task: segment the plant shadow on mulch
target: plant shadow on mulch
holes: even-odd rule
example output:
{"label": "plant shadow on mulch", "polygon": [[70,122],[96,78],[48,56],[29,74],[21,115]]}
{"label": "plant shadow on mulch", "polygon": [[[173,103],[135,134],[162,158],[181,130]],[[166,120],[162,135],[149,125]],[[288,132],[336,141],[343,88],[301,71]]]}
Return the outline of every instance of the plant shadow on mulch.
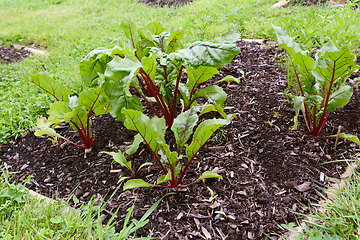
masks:
{"label": "plant shadow on mulch", "polygon": [[[228,75],[242,78],[241,84],[221,83],[228,96],[225,105],[235,107],[229,111],[238,114],[231,124],[217,131],[200,152],[187,173],[183,183],[188,184],[195,180],[203,171],[212,170],[223,176],[223,181],[211,179],[180,189],[146,188],[117,192],[106,207],[107,212],[122,206],[116,218],[119,223],[116,228],[120,230],[128,207],[137,196],[133,217],[139,219],[152,204],[166,193],[174,191],[178,194],[166,197],[150,217],[149,223],[142,229],[137,232],[139,236],[145,236],[153,229],[154,236],[163,239],[205,239],[208,235],[215,239],[267,239],[265,233],[277,239],[277,234],[285,232],[279,225],[296,221],[297,215],[293,212],[308,213],[307,206],[321,198],[318,192],[319,188],[330,184],[328,179],[321,181],[320,174],[337,179],[345,169],[348,163],[335,160],[350,159],[358,152],[357,145],[345,140],[340,140],[335,152],[333,148],[335,140],[309,136],[301,115],[299,130],[292,130],[294,111],[290,103],[284,101],[284,90],[287,85],[284,72],[279,65],[279,58],[283,57],[283,52],[276,47],[240,41],[241,54],[237,55],[231,63],[221,69],[218,78]],[[92,151],[84,156],[84,150],[71,145],[63,144],[56,146],[45,137],[35,137],[32,132],[15,142],[11,142],[1,147],[0,158],[9,165],[9,170],[16,173],[14,180],[19,181],[25,179],[29,174],[33,176],[30,188],[45,195],[67,198],[76,186],[75,194],[84,204],[95,194],[98,201],[114,190],[120,177],[131,175],[128,171],[123,169],[102,151],[124,150],[132,141],[135,134],[108,115],[93,117],[93,132],[96,136]],[[359,136],[359,89],[355,88],[353,96],[347,105],[331,114],[321,136],[335,135],[340,124],[343,128],[343,132]],[[129,157],[135,169],[145,162],[156,163],[148,148],[142,144],[137,153]],[[159,166],[155,165],[142,169],[137,177],[153,183],[160,174]],[[66,126],[58,131],[74,141],[81,142],[76,132]],[[211,188],[218,195],[214,204],[204,201],[211,196],[206,186]],[[221,211],[234,216],[235,220],[228,221],[214,211]],[[265,121],[275,120],[272,129]],[[350,78],[359,77],[358,73]]]}

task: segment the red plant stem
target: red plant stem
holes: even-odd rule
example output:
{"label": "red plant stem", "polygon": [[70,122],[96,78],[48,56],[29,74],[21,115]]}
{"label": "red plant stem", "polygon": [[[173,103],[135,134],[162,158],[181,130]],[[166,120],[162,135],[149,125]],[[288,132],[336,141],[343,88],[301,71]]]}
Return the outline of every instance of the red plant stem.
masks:
{"label": "red plant stem", "polygon": [[169,127],[171,127],[173,120],[170,113],[166,107],[166,105],[159,92],[157,88],[153,83],[151,80],[150,76],[142,69],[140,69],[140,73],[145,77],[143,77],[148,87],[150,92],[154,95],[157,102],[164,115],[166,121],[166,125]]}
{"label": "red plant stem", "polygon": [[318,130],[315,136],[318,136],[325,125],[326,122],[329,116],[330,112],[328,112],[325,117],[325,118],[322,123],[321,126],[319,123]]}
{"label": "red plant stem", "polygon": [[[76,128],[78,133],[79,133],[80,136],[84,144],[86,149],[87,149],[91,148],[91,144],[90,146],[88,146],[87,139],[83,134],[82,130],[72,121],[70,121]],[[79,145],[74,144],[74,145],[79,146]]]}
{"label": "red plant stem", "polygon": [[158,112],[146,98],[136,87],[132,86],[130,87],[132,87],[138,92],[145,101],[147,104],[152,110],[155,114],[156,116],[160,118],[161,116]]}
{"label": "red plant stem", "polygon": [[314,107],[313,116],[313,125],[312,130],[313,132],[316,128],[316,114],[317,106],[315,103]]}
{"label": "red plant stem", "polygon": [[[332,79],[331,79],[328,93],[326,97],[325,106],[323,112],[319,121],[319,125],[318,128],[320,127],[322,130],[321,126],[324,126],[325,122],[324,121],[323,123],[324,119],[327,119],[327,117],[325,118],[325,117],[329,101],[331,91],[335,78],[334,80],[335,72],[335,62],[337,61],[334,61],[334,65],[333,70]],[[320,133],[319,129],[317,129],[314,136],[316,136]],[[326,78],[325,80],[325,85],[326,83]]]}
{"label": "red plant stem", "polygon": [[182,65],[179,71],[179,74],[178,75],[176,84],[174,94],[174,101],[173,103],[172,116],[174,120],[176,116],[176,109],[177,97],[179,85],[182,74],[182,69],[183,71],[184,66]]}
{"label": "red plant stem", "polygon": [[143,75],[144,78],[147,85],[152,96],[154,96],[158,104],[160,109],[164,114],[165,120],[166,118],[167,117],[165,113],[166,109],[166,106],[162,105],[162,103],[159,98],[159,97],[156,93],[154,89],[154,88],[157,89],[156,86],[152,87],[149,82],[145,75]]}
{"label": "red plant stem", "polygon": [[146,95],[151,96],[150,94],[146,89],[139,76],[137,76],[138,81],[142,89],[145,93]]}
{"label": "red plant stem", "polygon": [[[311,126],[311,120],[308,107],[305,102],[303,102],[305,110],[305,114],[306,116],[305,120],[308,130],[311,134],[312,131]],[[301,92],[301,94],[304,98],[305,96],[305,95],[302,88],[300,81],[300,79],[296,70],[292,61],[291,62],[292,66],[294,70],[294,74],[295,73],[299,88]],[[289,59],[291,59],[289,55],[288,54]]]}
{"label": "red plant stem", "polygon": [[59,136],[56,137],[59,137],[65,141],[66,141],[76,146],[87,149],[88,148],[82,145],[77,144],[63,137]]}
{"label": "red plant stem", "polygon": [[[163,165],[162,165],[160,160],[157,154],[154,152],[145,139],[143,135],[140,136],[144,139],[144,140],[146,144],[151,151],[154,156],[155,156],[156,160],[160,166],[164,174],[167,175],[167,172]],[[133,123],[134,127],[135,127],[137,132],[140,133],[140,132],[136,125],[134,124],[136,123]]]}
{"label": "red plant stem", "polygon": [[159,37],[160,42],[161,46],[162,53],[163,51],[164,53],[163,43],[162,39]]}
{"label": "red plant stem", "polygon": [[[163,68],[165,73],[165,77],[164,75],[165,81],[165,86],[167,86],[168,82],[168,78],[167,69],[165,65]],[[170,99],[168,93],[169,92],[165,90],[166,98],[169,110],[170,109],[171,109],[170,103]]]}

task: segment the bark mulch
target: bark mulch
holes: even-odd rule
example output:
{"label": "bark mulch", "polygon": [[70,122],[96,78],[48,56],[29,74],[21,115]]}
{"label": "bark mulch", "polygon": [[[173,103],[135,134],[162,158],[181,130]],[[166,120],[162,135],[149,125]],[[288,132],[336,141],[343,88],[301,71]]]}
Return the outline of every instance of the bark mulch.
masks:
{"label": "bark mulch", "polygon": [[[235,107],[227,111],[239,114],[232,124],[217,131],[200,152],[187,173],[183,183],[187,184],[193,181],[204,171],[211,170],[220,174],[225,178],[221,181],[211,179],[180,189],[146,188],[117,192],[106,207],[107,212],[122,206],[116,218],[119,222],[116,229],[120,230],[128,207],[137,196],[133,218],[139,219],[152,204],[165,194],[172,191],[178,193],[166,197],[150,217],[149,223],[142,229],[137,232],[139,236],[145,236],[153,229],[154,236],[163,239],[268,239],[264,233],[278,239],[278,234],[285,233],[280,225],[296,221],[298,215],[293,212],[306,213],[310,204],[321,199],[319,190],[330,183],[327,177],[338,178],[347,166],[346,161],[336,161],[353,158],[359,151],[356,144],[341,139],[334,151],[334,139],[309,136],[302,115],[299,119],[299,130],[292,130],[294,111],[291,104],[284,100],[284,90],[287,86],[285,75],[279,64],[279,58],[285,54],[275,46],[265,45],[240,41],[241,53],[228,65],[222,68],[217,78],[231,74],[242,79],[241,84],[221,83],[228,96],[225,105]],[[130,176],[129,172],[121,167],[102,151],[123,150],[133,139],[135,132],[129,130],[108,115],[93,117],[93,131],[95,138],[92,152],[84,155],[84,150],[71,145],[63,144],[55,145],[45,137],[35,137],[32,132],[17,141],[1,146],[0,159],[8,164],[10,172],[16,172],[15,179],[19,181],[32,174],[30,188],[48,196],[67,198],[76,186],[75,195],[85,204],[94,194],[98,201],[117,188],[117,181],[123,176]],[[340,124],[343,132],[359,136],[359,89],[355,88],[353,96],[348,104],[344,108],[331,113],[328,121],[320,136],[335,135]],[[153,162],[154,166],[149,166],[141,170],[137,177],[152,182],[159,176],[160,170],[146,145],[141,145],[137,153],[129,157],[135,169],[145,162]],[[73,130],[66,126],[58,132],[78,142],[79,138]],[[206,201],[210,196],[207,185],[218,195],[212,204]],[[235,217],[234,221],[214,212],[222,211]],[[272,128],[265,122],[274,120]]]}

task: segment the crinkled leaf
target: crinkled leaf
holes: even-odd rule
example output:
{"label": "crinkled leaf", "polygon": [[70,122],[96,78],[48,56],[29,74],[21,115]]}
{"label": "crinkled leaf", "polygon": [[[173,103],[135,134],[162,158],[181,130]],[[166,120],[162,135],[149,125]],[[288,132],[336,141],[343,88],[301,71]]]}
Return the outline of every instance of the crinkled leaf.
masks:
{"label": "crinkled leaf", "polygon": [[129,155],[136,153],[139,147],[140,143],[144,142],[143,141],[143,139],[140,134],[136,134],[134,138],[134,140],[132,144],[126,149],[125,153]]}
{"label": "crinkled leaf", "polygon": [[298,43],[293,42],[293,38],[289,37],[286,32],[279,27],[277,27],[274,25],[272,25],[273,29],[274,29],[277,36],[277,40],[280,46],[284,48],[291,59],[294,59],[296,54],[299,52],[303,55],[307,55],[307,51],[303,51]]}
{"label": "crinkled leaf", "polygon": [[168,169],[168,174],[172,172],[171,169],[172,169],[174,173],[174,177],[172,178],[176,179],[179,174],[181,170],[181,164],[179,163],[179,159],[183,158],[181,154],[179,157],[177,152],[171,152],[168,144],[164,143],[163,141],[159,141],[160,149],[159,154],[161,157],[161,161],[163,165],[165,165]]}
{"label": "crinkled leaf", "polygon": [[164,51],[168,54],[169,54],[173,52],[178,48],[179,44],[179,40],[183,37],[184,32],[182,29],[178,29],[180,30],[173,31],[166,35],[163,40]]}
{"label": "crinkled leaf", "polygon": [[[92,119],[88,118],[88,112],[81,106],[77,106],[70,112],[66,114],[64,119],[65,121],[70,123],[70,125],[74,130],[79,131],[79,129],[83,129],[84,132],[87,129],[88,125],[87,120],[89,120],[89,129],[91,126],[91,120]],[[90,131],[90,136],[88,137],[91,137],[91,133]]]}
{"label": "crinkled leaf", "polygon": [[65,102],[54,102],[51,106],[49,110],[48,109],[49,121],[51,121],[53,123],[58,124],[56,123],[64,122],[65,116],[67,113],[71,112],[71,110]]}
{"label": "crinkled leaf", "polygon": [[298,114],[300,110],[300,108],[305,98],[301,96],[297,96],[294,98],[294,102],[293,102],[296,115],[298,115]]}
{"label": "crinkled leaf", "polygon": [[328,51],[322,54],[321,55],[318,60],[316,66],[313,70],[313,74],[323,87],[326,81],[329,88],[331,82],[337,82],[347,76],[347,77],[357,69],[356,63],[356,59],[355,55],[351,54],[347,46],[344,46],[341,50],[337,50],[335,46],[333,48],[329,47],[334,44],[330,41],[326,46],[333,51]]}
{"label": "crinkled leaf", "polygon": [[150,77],[151,81],[154,81],[156,72],[156,55],[152,53],[150,56],[150,57],[143,58],[141,61],[142,61],[143,65],[142,69],[144,70],[146,74]]}
{"label": "crinkled leaf", "polygon": [[125,48],[126,49],[121,49],[117,46],[116,46],[112,48],[99,48],[92,51],[81,61],[80,66],[80,73],[83,78],[84,81],[87,85],[91,83],[94,79],[98,77],[98,73],[104,73],[106,68],[107,63],[109,62],[116,56],[123,58],[127,55],[131,55],[132,53],[129,49]]}
{"label": "crinkled leaf", "polygon": [[197,68],[201,66],[210,66],[215,68],[219,68],[224,66],[232,61],[235,56],[240,53],[240,49],[234,44],[216,44],[208,42],[193,42],[188,49],[184,49],[180,50],[176,53],[172,53],[168,56],[172,59],[181,60],[185,66],[189,66],[193,68]]}
{"label": "crinkled leaf", "polygon": [[104,85],[106,95],[109,96],[109,102],[112,108],[111,115],[119,121],[123,121],[125,116],[121,114],[121,109],[125,108],[141,110],[141,103],[137,97],[129,92],[130,82],[131,84],[132,79],[137,73],[142,64],[135,59],[127,56],[127,57],[123,59],[116,57],[110,62],[109,61],[108,66],[105,72],[105,76],[106,76]]}
{"label": "crinkled leaf", "polygon": [[154,129],[153,124],[149,118],[145,115],[142,112],[130,109],[123,109],[122,112],[126,116],[126,120],[124,122],[124,126],[127,128],[138,132],[141,136],[148,146],[156,156],[158,156],[159,146],[157,138],[162,139],[165,137],[161,135]]}
{"label": "crinkled leaf", "polygon": [[175,119],[171,128],[171,129],[174,133],[175,138],[176,140],[178,153],[179,151],[180,153],[183,147],[190,137],[193,132],[193,129],[197,123],[198,119],[198,117],[196,113],[193,109],[191,109],[187,111],[182,113]]}
{"label": "crinkled leaf", "polygon": [[25,77],[26,80],[33,83],[49,94],[53,96],[57,101],[61,101],[66,102],[68,101],[68,95],[70,95],[71,91],[69,90],[63,85],[59,83],[52,78],[45,75],[39,74],[27,74]]}
{"label": "crinkled leaf", "polygon": [[82,92],[80,94],[79,98],[77,102],[84,107],[89,111],[93,111],[97,115],[107,114],[111,109],[109,105],[108,98],[105,94],[103,88],[99,87],[98,88],[94,88],[86,89]]}
{"label": "crinkled leaf", "polygon": [[223,180],[222,176],[221,176],[218,174],[211,171],[207,171],[203,173],[195,182],[198,182],[204,179],[211,178],[217,178]]}
{"label": "crinkled leaf", "polygon": [[210,85],[212,86],[209,86],[200,90],[196,91],[192,99],[203,98],[210,100],[210,102],[215,102],[221,105],[222,106],[226,100],[227,96],[223,89],[221,87],[214,85]]}
{"label": "crinkled leaf", "polygon": [[180,82],[179,84],[179,88],[178,89],[182,97],[184,107],[187,107],[190,103],[190,91],[186,84]]}
{"label": "crinkled leaf", "polygon": [[123,190],[125,190],[123,191],[136,188],[145,187],[154,187],[155,185],[148,183],[141,179],[134,179],[130,180],[124,184]]}
{"label": "crinkled leaf", "polygon": [[200,66],[197,68],[193,68],[189,66],[186,66],[186,69],[188,78],[187,85],[190,91],[194,92],[197,87],[202,83],[206,82],[208,80],[214,75],[219,73],[217,69],[212,67],[204,66]]}
{"label": "crinkled leaf", "polygon": [[165,133],[167,128],[166,126],[165,119],[164,117],[160,118],[159,118],[156,116],[154,116],[151,120],[153,128],[157,133],[159,133],[160,136],[164,136]]}
{"label": "crinkled leaf", "polygon": [[39,136],[46,135],[56,137],[61,137],[61,135],[57,133],[56,132],[52,127],[51,129],[52,122],[47,120],[45,117],[41,117],[43,118],[38,118],[36,122],[35,135],[35,136]]}
{"label": "crinkled leaf", "polygon": [[140,111],[142,110],[141,103],[137,96],[136,95],[126,96],[128,95],[123,95],[118,98],[111,101],[112,107],[110,114],[119,121],[124,121],[125,119],[125,115],[121,113],[122,109],[131,109]]}
{"label": "crinkled leaf", "polygon": [[353,88],[347,85],[341,85],[339,89],[332,93],[329,100],[327,111],[328,112],[334,111],[335,109],[344,107],[349,101],[353,93]]}
{"label": "crinkled leaf", "polygon": [[226,125],[230,123],[230,120],[222,119],[213,119],[209,120],[206,120],[199,125],[194,134],[192,142],[189,146],[186,147],[186,154],[188,158],[188,161],[190,161],[200,149],[212,135],[219,127]]}

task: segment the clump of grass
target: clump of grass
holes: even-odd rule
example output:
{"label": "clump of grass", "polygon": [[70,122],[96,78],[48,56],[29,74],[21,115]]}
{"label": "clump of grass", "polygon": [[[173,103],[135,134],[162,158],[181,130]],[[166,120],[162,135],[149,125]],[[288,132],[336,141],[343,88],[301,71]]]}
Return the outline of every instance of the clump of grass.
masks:
{"label": "clump of grass", "polygon": [[352,176],[344,186],[342,189],[339,185],[337,188],[331,188],[333,193],[333,198],[331,200],[324,197],[324,201],[318,204],[313,204],[317,210],[309,210],[312,212],[308,215],[301,215],[312,221],[306,220],[302,221],[306,224],[302,230],[294,228],[295,223],[292,223],[288,226],[284,226],[288,229],[299,233],[298,237],[293,238],[293,240],[312,239],[316,240],[319,239],[338,240],[343,239],[352,240],[356,240],[360,238],[360,173],[352,168]]}
{"label": "clump of grass", "polygon": [[[101,239],[127,239],[134,236],[137,230],[147,224],[147,219],[160,202],[162,198],[155,203],[143,216],[139,221],[134,219],[130,221],[130,217],[134,207],[134,203],[128,210],[128,213],[125,219],[123,227],[120,232],[115,232],[115,224],[114,220],[120,208],[120,206],[104,225],[103,221],[105,217],[102,213],[105,206],[116,191],[112,195],[107,202],[101,201],[100,205],[95,205],[95,195],[86,205],[81,205],[74,195],[71,199],[74,201],[76,209],[71,207],[68,202],[60,201],[53,201],[45,198],[41,199],[29,195],[29,190],[25,188],[23,184],[11,183],[12,178],[5,163],[0,178],[0,239]],[[30,176],[24,182],[24,184],[30,184]],[[141,239],[151,239],[151,237],[144,237]]]}

